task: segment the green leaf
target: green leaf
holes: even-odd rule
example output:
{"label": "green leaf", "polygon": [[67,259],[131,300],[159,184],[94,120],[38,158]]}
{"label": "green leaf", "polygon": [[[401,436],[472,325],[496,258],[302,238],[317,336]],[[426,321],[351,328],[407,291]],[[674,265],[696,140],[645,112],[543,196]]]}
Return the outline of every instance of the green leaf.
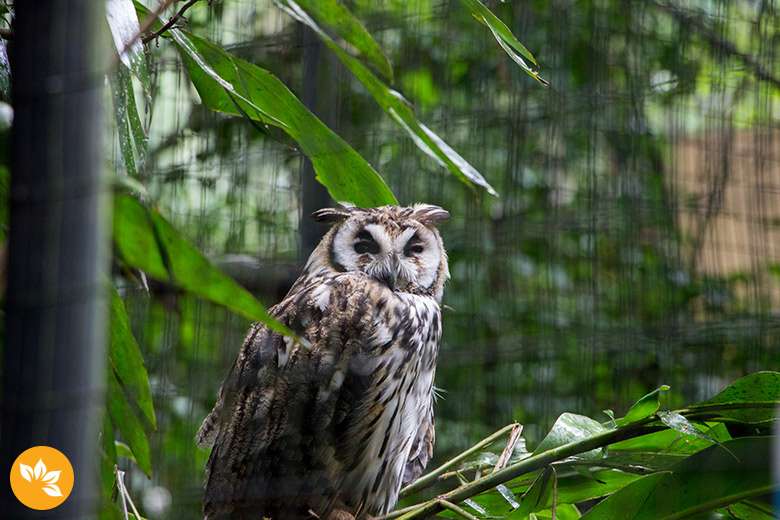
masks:
{"label": "green leaf", "polygon": [[245,289],[219,270],[194,247],[181,237],[176,231],[157,211],[149,210],[131,196],[119,194],[115,196],[114,217],[114,239],[119,256],[128,266],[139,269],[160,280],[169,282],[181,289],[230,309],[252,320],[261,322],[280,333],[301,340],[286,327],[268,315],[262,305]]}
{"label": "green leaf", "polygon": [[463,182],[469,186],[476,185],[483,187],[492,195],[497,196],[497,192],[493,188],[478,171],[436,134],[416,118],[410,104],[401,94],[384,84],[361,63],[338,46],[294,0],[278,0],[277,5],[295,19],[314,30],[320,37],[338,56],[347,67],[368,90],[377,102],[390,116],[393,120],[407,132],[417,147],[453,173]]}
{"label": "green leaf", "polygon": [[138,111],[132,77],[139,79],[146,99],[151,100],[150,81],[144,52],[139,37],[140,28],[135,8],[132,0],[107,0],[106,5],[106,14],[110,30],[116,46],[118,64],[115,74],[111,75],[112,95],[114,110],[114,116],[118,131],[120,148],[126,172],[132,176],[145,169],[147,146],[147,133]]}
{"label": "green leaf", "polygon": [[658,416],[662,423],[668,427],[678,432],[696,437],[714,443],[719,442],[705,434],[678,412],[669,411],[667,412],[658,412]]}
{"label": "green leaf", "polygon": [[534,66],[538,66],[537,62],[530,52],[519,42],[511,31],[497,16],[478,0],[461,0],[462,4],[467,7],[474,17],[489,28],[494,37],[505,52],[527,73],[532,76],[542,84],[549,85],[549,83],[538,75],[538,72],[532,70],[525,61],[523,57],[529,60]]}
{"label": "green leaf", "polygon": [[377,43],[366,30],[363,26],[345,6],[337,0],[298,0],[298,4],[320,22],[336,32],[340,37],[353,46],[364,56],[392,83],[393,79],[393,72],[390,62]]}
{"label": "green leaf", "polygon": [[520,519],[525,518],[530,514],[535,511],[543,509],[549,498],[552,494],[553,486],[553,471],[549,468],[541,473],[537,479],[521,498],[520,506],[509,515],[508,519]]}
{"label": "green leaf", "polygon": [[130,448],[138,465],[147,476],[151,476],[151,464],[149,442],[141,423],[126,399],[121,387],[112,371],[108,379],[108,406],[112,422],[120,432]]}
{"label": "green leaf", "polygon": [[660,408],[659,395],[661,391],[665,391],[670,388],[664,385],[642,397],[630,408],[625,417],[621,418],[616,421],[617,426],[622,426],[643,420],[653,415]]}
{"label": "green leaf", "polygon": [[676,519],[708,511],[753,497],[763,495],[772,491],[770,476],[770,456],[772,437],[761,436],[740,438],[722,443],[726,450],[716,445],[688,457],[671,467],[671,472],[658,473],[644,477],[619,490],[589,511],[583,518],[589,520],[595,519],[630,520]]}
{"label": "green leaf", "polygon": [[124,305],[116,290],[112,285],[110,300],[110,325],[109,362],[116,378],[156,429],[156,422],[147,372],[143,357],[133,335],[132,334]]}
{"label": "green leaf", "polygon": [[114,486],[114,466],[117,462],[117,453],[114,438],[114,429],[109,416],[108,409],[104,413],[104,419],[103,430],[101,434],[101,479],[103,484],[104,496],[110,497]]}
{"label": "green leaf", "polygon": [[279,127],[299,143],[302,150],[311,160],[319,181],[324,185],[336,201],[350,202],[363,207],[372,207],[398,203],[395,197],[377,172],[341,138],[333,132],[303,105],[281,81],[266,70],[230,55],[220,47],[181,29],[171,29],[169,32],[176,44],[183,62],[204,105],[215,111],[247,117],[253,120]]}
{"label": "green leaf", "polygon": [[[548,450],[562,446],[566,444],[584,439],[596,434],[602,433],[609,430],[598,422],[588,417],[571,413],[563,413],[556,421],[551,430],[535,450],[534,455],[541,453]],[[584,458],[593,458],[600,457],[601,448],[579,455]]]}
{"label": "green leaf", "polygon": [[736,381],[714,397],[691,406],[689,410],[710,416],[741,421],[749,423],[757,423],[775,420],[775,408],[780,402],[780,373],[774,372],[759,372],[744,377]]}

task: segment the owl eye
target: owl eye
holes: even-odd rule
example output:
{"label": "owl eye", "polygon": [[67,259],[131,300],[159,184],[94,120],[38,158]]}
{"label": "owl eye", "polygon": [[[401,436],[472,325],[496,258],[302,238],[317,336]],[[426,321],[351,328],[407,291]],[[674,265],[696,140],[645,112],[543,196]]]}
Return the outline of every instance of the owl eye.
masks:
{"label": "owl eye", "polygon": [[380,251],[380,247],[371,234],[367,231],[363,230],[356,237],[357,241],[354,245],[354,249],[356,253],[361,254],[369,253],[370,254],[378,254]]}
{"label": "owl eye", "polygon": [[408,257],[414,254],[418,254],[422,252],[424,248],[421,241],[415,234],[407,243],[404,249],[404,255]]}

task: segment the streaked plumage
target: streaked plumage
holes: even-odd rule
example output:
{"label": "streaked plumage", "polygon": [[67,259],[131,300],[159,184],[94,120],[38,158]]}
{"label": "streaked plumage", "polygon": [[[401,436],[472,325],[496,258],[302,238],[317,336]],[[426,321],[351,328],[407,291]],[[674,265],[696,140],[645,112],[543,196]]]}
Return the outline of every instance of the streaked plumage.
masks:
{"label": "streaked plumage", "polygon": [[449,275],[446,254],[435,226],[450,215],[436,206],[418,204],[407,208],[392,206],[370,209],[350,207],[319,210],[312,218],[334,224],[308,260],[305,270],[282,302],[270,309],[270,314],[311,343],[303,347],[257,323],[252,327],[219,393],[218,401],[197,434],[198,446],[213,446],[207,466],[204,512],[209,519],[250,519],[344,518],[383,514],[394,508],[400,488],[420,475],[432,453],[434,439],[433,382],[441,328],[440,300]]}

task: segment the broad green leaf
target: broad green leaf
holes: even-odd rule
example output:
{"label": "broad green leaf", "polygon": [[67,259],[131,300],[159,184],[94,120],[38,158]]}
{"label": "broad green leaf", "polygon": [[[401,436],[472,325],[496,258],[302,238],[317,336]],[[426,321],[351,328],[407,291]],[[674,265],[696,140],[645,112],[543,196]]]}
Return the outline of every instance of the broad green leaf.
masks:
{"label": "broad green leaf", "polygon": [[527,73],[532,76],[541,83],[549,86],[549,83],[538,75],[538,72],[532,70],[525,61],[523,57],[529,60],[533,65],[538,67],[536,60],[528,50],[519,42],[511,31],[497,16],[478,0],[460,0],[466,6],[474,17],[488,27],[496,40],[505,52]]}
{"label": "broad green leaf", "polygon": [[109,362],[116,378],[134,401],[156,430],[156,423],[151,393],[149,385],[147,371],[142,354],[132,334],[124,305],[116,290],[112,285],[110,300],[110,325]]}
{"label": "broad green leaf", "polygon": [[119,441],[115,441],[116,456],[120,457],[124,457],[135,461],[133,454],[131,450],[128,445]]}
{"label": "broad green leaf", "polygon": [[[588,417],[570,413],[563,413],[556,421],[551,430],[535,450],[533,454],[538,454],[543,452],[566,444],[584,439],[593,435],[608,431],[609,430],[598,422]],[[600,456],[602,449],[597,449],[586,453],[581,454],[580,457],[587,458],[595,458]]]}
{"label": "broad green leaf", "polygon": [[181,29],[171,29],[170,33],[176,44],[183,62],[204,104],[212,110],[245,117],[281,128],[300,144],[302,150],[311,160],[319,181],[324,185],[335,200],[367,207],[397,204],[395,197],[377,172],[341,138],[333,132],[305,107],[281,81],[266,70],[230,55],[220,47]]}
{"label": "broad green leaf", "polygon": [[497,196],[496,192],[478,171],[436,134],[417,119],[408,101],[398,92],[390,88],[381,81],[358,60],[347,53],[329,37],[307,13],[293,0],[277,0],[277,5],[295,19],[314,30],[320,37],[338,56],[347,67],[368,90],[377,102],[390,116],[393,120],[407,132],[417,147],[453,173],[463,182],[470,186],[475,185],[481,186],[492,195]]}
{"label": "broad green leaf", "polygon": [[385,77],[388,81],[393,82],[393,71],[389,61],[377,43],[366,30],[357,18],[338,0],[298,0],[298,4],[302,7],[322,24],[335,31],[340,37],[353,46],[375,66]]}
{"label": "broad green leaf", "polygon": [[642,478],[618,491],[600,503],[585,515],[585,519],[635,520],[676,519],[712,510],[736,502],[771,492],[770,469],[771,436],[737,438],[723,443],[724,449],[716,445],[688,457],[670,468],[670,472],[653,474]]}
{"label": "broad green leaf", "polygon": [[661,387],[647,394],[640,399],[630,408],[625,417],[621,418],[616,421],[617,426],[622,426],[645,419],[657,412],[660,407],[659,397],[660,391],[665,391],[670,388],[667,386],[661,386]]}
{"label": "broad green leaf", "polygon": [[765,422],[775,419],[775,408],[780,402],[780,373],[774,372],[759,372],[744,377],[736,381],[714,397],[690,407],[690,410],[711,416],[753,423]]}
{"label": "broad green leaf", "polygon": [[771,504],[760,503],[753,501],[745,501],[738,503],[729,505],[727,510],[725,509],[717,511],[723,515],[722,518],[735,518],[741,520],[777,520],[777,513],[773,514],[773,509]]}
{"label": "broad green leaf", "polygon": [[561,504],[556,507],[554,517],[551,509],[537,512],[533,514],[537,520],[576,520],[580,518],[581,514],[575,505],[571,504]]}
{"label": "broad green leaf", "polygon": [[114,219],[114,239],[119,256],[128,266],[139,269],[160,280],[168,282],[183,290],[233,310],[250,319],[261,322],[280,333],[300,340],[286,327],[268,315],[262,305],[245,289],[219,270],[194,247],[181,237],[171,225],[156,211],[147,209],[133,197],[119,194],[115,196]]}
{"label": "broad green leaf", "polygon": [[126,399],[121,387],[112,371],[108,378],[108,389],[107,393],[110,416],[113,423],[120,432],[130,448],[138,465],[147,476],[151,476],[151,466],[150,451],[148,439],[141,423]]}

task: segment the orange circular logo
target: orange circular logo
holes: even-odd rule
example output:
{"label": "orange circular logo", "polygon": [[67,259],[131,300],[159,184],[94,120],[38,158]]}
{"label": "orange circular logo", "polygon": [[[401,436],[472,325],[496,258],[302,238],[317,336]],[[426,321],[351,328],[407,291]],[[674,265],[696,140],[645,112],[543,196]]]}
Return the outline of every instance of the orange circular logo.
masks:
{"label": "orange circular logo", "polygon": [[72,490],[74,482],[74,473],[71,465],[66,456],[56,449],[46,446],[37,446],[24,451],[16,460],[12,467],[10,477],[11,487],[17,499],[27,507],[38,510],[47,510],[57,507],[66,500]]}

